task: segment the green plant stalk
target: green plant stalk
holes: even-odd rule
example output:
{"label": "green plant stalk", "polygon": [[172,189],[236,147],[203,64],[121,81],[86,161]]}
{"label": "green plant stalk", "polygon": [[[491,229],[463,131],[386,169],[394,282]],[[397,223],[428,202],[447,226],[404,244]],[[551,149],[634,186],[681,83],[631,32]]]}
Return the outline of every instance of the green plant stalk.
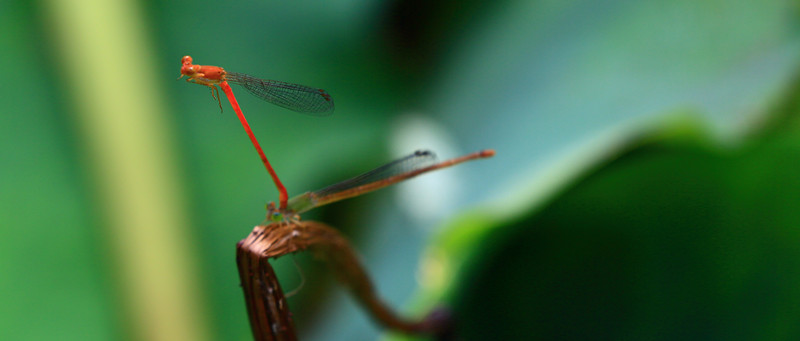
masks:
{"label": "green plant stalk", "polygon": [[93,174],[94,184],[108,230],[101,237],[108,238],[107,245],[100,248],[110,251],[123,306],[121,315],[127,331],[133,332],[132,339],[155,340],[205,340],[209,338],[206,310],[200,299],[201,295],[195,284],[199,277],[186,236],[191,235],[176,170],[174,151],[167,137],[168,131],[163,118],[167,114],[153,78],[171,79],[167,76],[154,77],[152,70],[156,69],[150,51],[154,50],[147,40],[141,12],[133,1],[89,1],[49,1],[43,5],[48,23],[57,44],[59,67],[73,99],[77,122]]}

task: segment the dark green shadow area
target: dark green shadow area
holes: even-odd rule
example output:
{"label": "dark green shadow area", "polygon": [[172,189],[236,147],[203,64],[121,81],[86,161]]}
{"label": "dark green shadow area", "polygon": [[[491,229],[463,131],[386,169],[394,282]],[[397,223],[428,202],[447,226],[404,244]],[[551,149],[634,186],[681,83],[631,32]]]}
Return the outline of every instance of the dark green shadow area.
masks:
{"label": "dark green shadow area", "polygon": [[582,340],[627,339],[668,340],[796,340],[800,334],[800,234],[800,139],[784,124],[775,124],[770,130],[734,148],[718,147],[703,137],[671,134],[644,140],[572,185],[539,211],[488,233],[467,265],[450,300],[458,317],[457,329],[464,340],[503,340],[534,339]]}

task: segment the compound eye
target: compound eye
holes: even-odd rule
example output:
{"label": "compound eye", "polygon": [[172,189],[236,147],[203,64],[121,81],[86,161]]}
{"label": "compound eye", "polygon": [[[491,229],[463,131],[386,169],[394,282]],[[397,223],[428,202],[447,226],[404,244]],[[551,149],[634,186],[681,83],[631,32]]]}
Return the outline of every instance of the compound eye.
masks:
{"label": "compound eye", "polygon": [[191,78],[195,78],[198,77],[202,78],[204,75],[200,73],[201,67],[197,65],[192,65],[184,64],[181,68],[181,74],[187,76]]}
{"label": "compound eye", "polygon": [[181,61],[183,65],[184,64],[191,64],[193,60],[192,61],[192,57],[191,57],[187,55],[187,56],[182,57]]}

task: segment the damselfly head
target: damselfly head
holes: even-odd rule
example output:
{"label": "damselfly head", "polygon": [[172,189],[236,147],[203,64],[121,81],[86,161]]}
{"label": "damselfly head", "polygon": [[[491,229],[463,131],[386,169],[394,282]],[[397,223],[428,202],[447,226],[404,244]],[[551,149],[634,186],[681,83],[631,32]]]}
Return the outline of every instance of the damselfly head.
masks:
{"label": "damselfly head", "polygon": [[197,65],[184,64],[181,68],[181,74],[187,76],[191,78],[194,78],[200,70],[200,67]]}
{"label": "damselfly head", "polygon": [[266,206],[267,213],[265,222],[270,223],[287,223],[296,222],[300,220],[299,215],[295,213],[291,210],[282,210],[278,208],[274,202],[269,202]]}
{"label": "damselfly head", "polygon": [[181,77],[186,76],[190,78],[195,78],[200,71],[202,66],[192,64],[193,59],[189,56],[184,56],[181,60],[182,65],[180,71],[181,73]]}
{"label": "damselfly head", "polygon": [[269,214],[268,213],[267,219],[272,222],[278,223],[284,221],[284,216],[282,213],[278,212],[273,212]]}
{"label": "damselfly head", "polygon": [[279,222],[283,220],[283,215],[281,211],[277,208],[274,202],[269,202],[266,206],[267,213],[266,220],[270,222]]}

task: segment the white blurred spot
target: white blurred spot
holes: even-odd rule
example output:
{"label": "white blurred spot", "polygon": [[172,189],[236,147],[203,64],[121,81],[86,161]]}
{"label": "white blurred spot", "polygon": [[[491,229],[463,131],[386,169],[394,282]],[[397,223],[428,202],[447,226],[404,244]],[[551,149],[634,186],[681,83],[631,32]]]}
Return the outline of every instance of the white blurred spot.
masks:
{"label": "white blurred spot", "polygon": [[[454,201],[460,193],[459,186],[463,185],[459,179],[459,172],[457,167],[426,173],[397,185],[396,191],[400,208],[419,223],[415,225],[431,228],[435,227],[440,220],[450,214],[455,205]],[[394,123],[390,143],[392,155],[398,158],[412,153],[417,150],[429,150],[435,153],[439,161],[459,156],[450,137],[445,128],[434,121],[421,115],[407,114],[398,118]]]}

